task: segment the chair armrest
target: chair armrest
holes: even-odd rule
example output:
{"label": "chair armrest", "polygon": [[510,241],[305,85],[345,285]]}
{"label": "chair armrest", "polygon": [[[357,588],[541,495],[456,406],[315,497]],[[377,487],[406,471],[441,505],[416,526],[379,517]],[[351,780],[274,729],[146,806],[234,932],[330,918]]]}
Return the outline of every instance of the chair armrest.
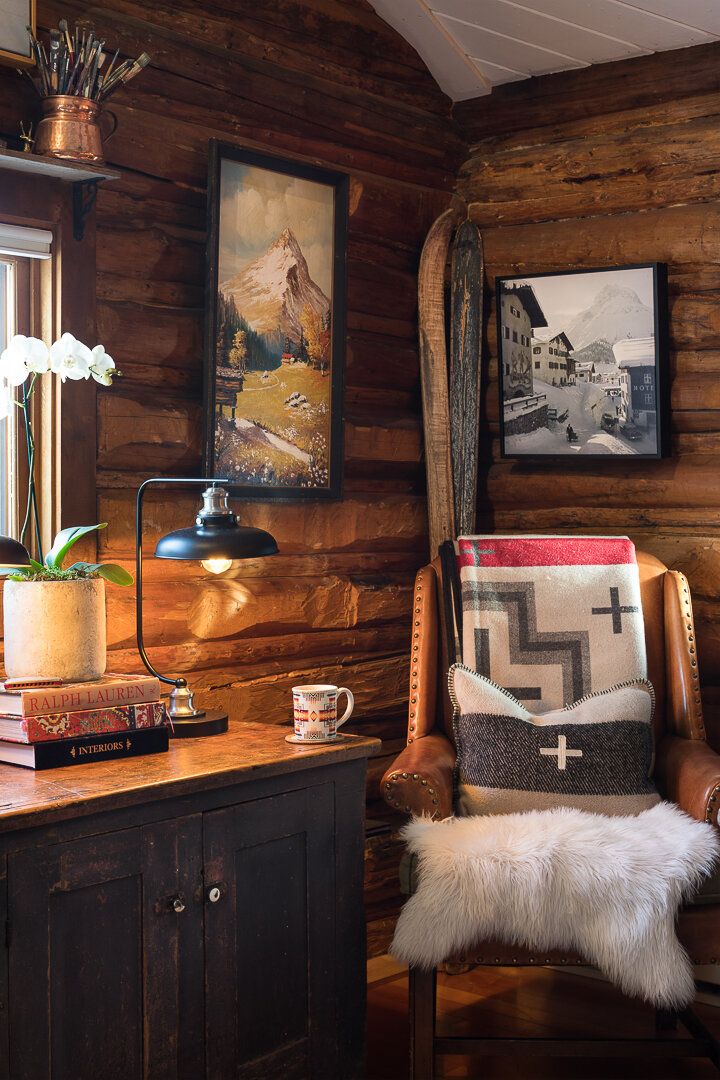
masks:
{"label": "chair armrest", "polygon": [[675,802],[688,814],[698,820],[718,824],[718,809],[720,805],[720,756],[703,740],[668,737],[658,746],[656,769],[657,777],[664,794]]}
{"label": "chair armrest", "polygon": [[429,815],[435,819],[445,818],[453,814],[453,773],[456,756],[455,748],[445,735],[435,731],[416,739],[405,748],[386,772],[381,781],[382,796],[390,807],[417,815]]}

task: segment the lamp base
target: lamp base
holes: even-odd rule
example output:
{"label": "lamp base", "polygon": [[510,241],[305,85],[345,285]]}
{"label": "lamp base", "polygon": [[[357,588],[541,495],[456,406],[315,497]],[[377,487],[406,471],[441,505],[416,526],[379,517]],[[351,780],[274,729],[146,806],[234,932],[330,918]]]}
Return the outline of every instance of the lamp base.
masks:
{"label": "lamp base", "polygon": [[171,738],[189,738],[215,735],[227,732],[228,728],[228,715],[218,710],[208,710],[199,717],[181,718],[173,718],[169,734]]}

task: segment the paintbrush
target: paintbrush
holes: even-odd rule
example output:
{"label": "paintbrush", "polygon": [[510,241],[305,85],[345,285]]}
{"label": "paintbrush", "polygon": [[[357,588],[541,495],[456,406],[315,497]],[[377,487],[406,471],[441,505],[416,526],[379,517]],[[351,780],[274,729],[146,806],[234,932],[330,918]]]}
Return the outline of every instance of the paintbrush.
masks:
{"label": "paintbrush", "polygon": [[107,80],[104,89],[103,100],[118,89],[120,85],[127,83],[144,69],[150,62],[150,56],[144,52],[136,61],[127,61],[117,69],[116,78],[112,80],[112,84],[108,89]]}

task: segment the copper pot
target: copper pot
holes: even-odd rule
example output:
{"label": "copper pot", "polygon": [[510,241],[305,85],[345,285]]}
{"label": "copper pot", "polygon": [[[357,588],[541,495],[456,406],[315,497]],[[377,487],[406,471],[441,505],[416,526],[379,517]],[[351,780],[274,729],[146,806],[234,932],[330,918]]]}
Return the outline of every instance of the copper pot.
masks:
{"label": "copper pot", "polygon": [[[42,99],[42,118],[39,123],[34,146],[34,153],[41,155],[101,165],[104,161],[101,105],[93,100],[77,96],[57,95]],[[113,114],[108,113],[115,124],[106,137],[110,137],[114,132],[117,122]]]}

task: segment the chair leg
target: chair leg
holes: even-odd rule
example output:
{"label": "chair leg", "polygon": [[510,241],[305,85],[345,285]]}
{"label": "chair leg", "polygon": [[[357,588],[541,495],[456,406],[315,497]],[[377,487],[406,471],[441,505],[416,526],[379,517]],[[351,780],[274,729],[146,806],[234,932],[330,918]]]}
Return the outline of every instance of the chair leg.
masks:
{"label": "chair leg", "polygon": [[678,1024],[678,1014],[674,1011],[659,1008],[655,1010],[655,1026],[657,1034],[677,1030]]}
{"label": "chair leg", "polygon": [[411,967],[409,973],[410,1054],[410,1080],[434,1080],[434,1050],[436,1003],[436,969],[429,971]]}

